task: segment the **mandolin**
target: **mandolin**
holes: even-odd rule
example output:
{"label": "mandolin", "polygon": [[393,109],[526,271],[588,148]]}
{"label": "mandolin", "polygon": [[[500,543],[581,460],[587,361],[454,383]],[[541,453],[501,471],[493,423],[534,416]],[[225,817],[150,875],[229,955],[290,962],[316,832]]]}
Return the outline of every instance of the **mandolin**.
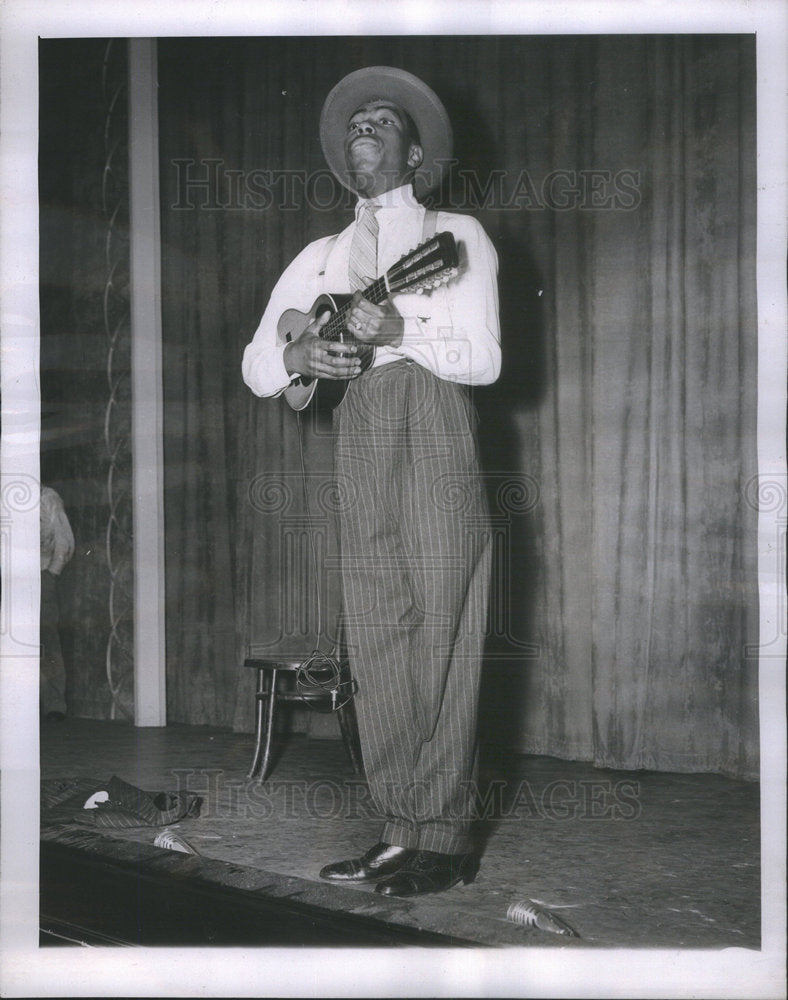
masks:
{"label": "mandolin", "polygon": [[[445,283],[457,274],[459,257],[456,242],[452,233],[446,231],[436,234],[405,255],[364,290],[364,297],[378,306],[390,295],[404,291],[422,293]],[[308,326],[327,311],[332,315],[320,330],[320,338],[338,343],[355,343],[358,347],[357,355],[363,372],[371,366],[375,355],[375,345],[357,341],[345,325],[350,306],[352,294],[325,294],[318,296],[309,312],[290,309],[283,313],[277,326],[279,343],[288,343],[300,337]],[[284,391],[285,399],[294,410],[300,411],[308,406],[319,386],[320,403],[333,408],[341,402],[347,389],[348,379],[318,379],[299,376]]]}

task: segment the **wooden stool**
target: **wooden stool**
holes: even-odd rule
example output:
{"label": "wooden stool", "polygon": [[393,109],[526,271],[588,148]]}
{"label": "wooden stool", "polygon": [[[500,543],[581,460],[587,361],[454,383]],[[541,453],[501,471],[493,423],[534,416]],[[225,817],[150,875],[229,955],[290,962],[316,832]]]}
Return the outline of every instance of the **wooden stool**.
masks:
{"label": "wooden stool", "polygon": [[[271,772],[271,753],[277,703],[314,702],[332,703],[330,693],[322,688],[305,688],[299,691],[295,687],[296,674],[306,661],[298,660],[266,658],[246,658],[243,666],[257,670],[256,699],[256,741],[253,759],[248,777],[253,778],[259,774],[259,783],[264,782]],[[356,774],[364,775],[355,709],[352,696],[348,702],[336,711],[344,745]],[[293,684],[288,689],[281,687],[281,680],[286,677],[293,678]],[[350,677],[344,670],[342,679]]]}

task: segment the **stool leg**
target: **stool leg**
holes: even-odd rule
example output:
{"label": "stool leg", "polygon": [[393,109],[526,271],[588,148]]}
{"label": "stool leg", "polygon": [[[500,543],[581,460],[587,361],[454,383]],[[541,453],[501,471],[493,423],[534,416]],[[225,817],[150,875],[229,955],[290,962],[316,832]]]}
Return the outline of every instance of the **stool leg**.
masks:
{"label": "stool leg", "polygon": [[257,668],[256,691],[255,699],[256,703],[255,710],[256,726],[255,730],[256,740],[253,758],[251,767],[247,777],[251,779],[257,774],[258,769],[262,752],[263,724],[264,673],[261,668]]}
{"label": "stool leg", "polygon": [[266,717],[263,759],[258,783],[263,783],[268,778],[274,723],[278,670],[272,668],[268,684],[268,698],[266,708]]}
{"label": "stool leg", "polygon": [[355,707],[352,699],[337,712],[343,742],[355,772],[359,775],[364,776],[363,760],[361,751]]}

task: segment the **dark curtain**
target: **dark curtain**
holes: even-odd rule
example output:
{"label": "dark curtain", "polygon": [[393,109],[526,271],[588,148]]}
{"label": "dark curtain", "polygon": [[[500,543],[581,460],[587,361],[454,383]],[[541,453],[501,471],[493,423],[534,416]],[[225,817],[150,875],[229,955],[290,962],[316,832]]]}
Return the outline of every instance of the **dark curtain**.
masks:
{"label": "dark curtain", "polygon": [[131,417],[129,300],[127,50],[125,39],[84,39],[42,39],[39,45],[39,209],[40,261],[41,479],[60,493],[75,536],[76,552],[59,579],[60,629],[67,674],[68,712],[88,718],[133,718],[133,612],[131,482]]}
{"label": "dark curtain", "polygon": [[[238,666],[247,651],[309,652],[320,620],[330,634],[337,602],[331,533],[330,438],[324,425],[307,417],[303,431],[310,504],[305,510],[296,417],[282,400],[256,400],[242,383],[239,362],[277,276],[306,242],[344,227],[351,203],[326,175],[316,131],[323,96],[344,73],[369,63],[400,65],[425,79],[444,99],[455,127],[457,164],[434,203],[478,215],[499,251],[504,373],[497,386],[475,390],[497,552],[480,733],[486,743],[617,767],[724,772],[750,778],[758,773],[757,660],[747,655],[757,644],[756,514],[745,501],[747,484],[756,473],[755,154],[755,56],[752,36],[169,39],[159,46],[165,363],[169,717],[173,721],[252,727],[251,679]],[[313,556],[322,569],[322,600],[317,603]]]}

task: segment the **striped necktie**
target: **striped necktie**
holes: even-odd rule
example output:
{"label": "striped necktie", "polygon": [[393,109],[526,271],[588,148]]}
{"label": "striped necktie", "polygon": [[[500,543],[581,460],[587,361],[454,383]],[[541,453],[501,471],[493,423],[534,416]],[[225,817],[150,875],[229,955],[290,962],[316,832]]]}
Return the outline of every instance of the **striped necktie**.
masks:
{"label": "striped necktie", "polygon": [[356,226],[351,244],[349,262],[349,277],[351,290],[363,289],[377,278],[377,244],[379,228],[379,224],[375,214],[380,206],[376,204],[367,203],[363,208]]}

